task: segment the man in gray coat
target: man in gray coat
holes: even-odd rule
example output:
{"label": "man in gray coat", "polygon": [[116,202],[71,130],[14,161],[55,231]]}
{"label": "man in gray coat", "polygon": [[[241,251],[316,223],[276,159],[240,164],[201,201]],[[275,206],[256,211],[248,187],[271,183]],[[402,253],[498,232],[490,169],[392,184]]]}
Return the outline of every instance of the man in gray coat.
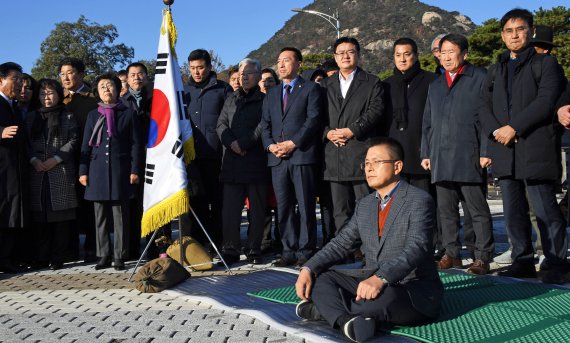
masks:
{"label": "man in gray coat", "polygon": [[[363,341],[374,335],[376,320],[399,325],[410,325],[425,322],[436,317],[441,307],[443,287],[438,275],[431,252],[431,244],[434,221],[434,202],[429,194],[408,184],[400,175],[403,167],[404,154],[402,146],[393,138],[376,138],[368,150],[363,164],[368,185],[376,191],[361,199],[356,206],[355,213],[343,230],[302,267],[295,286],[297,294],[303,301],[297,305],[296,312],[299,317],[310,320],[326,320],[331,326],[340,328],[351,341]],[[333,265],[347,257],[359,243],[366,260],[365,269],[328,269]]]}
{"label": "man in gray coat", "polygon": [[486,73],[484,69],[474,67],[465,61],[468,49],[468,41],[464,36],[456,34],[448,34],[440,40],[441,63],[446,70],[444,74],[430,84],[423,120],[421,153],[423,169],[431,170],[432,182],[436,184],[438,207],[442,225],[442,242],[445,249],[445,254],[439,263],[440,270],[462,266],[457,224],[459,220],[459,201],[464,200],[471,215],[476,238],[475,243],[475,262],[468,268],[468,272],[480,275],[489,273],[489,265],[494,253],[494,241],[492,231],[492,221],[484,190],[485,184],[482,170],[490,165],[491,161],[487,156],[486,148],[488,144],[488,137],[482,136],[479,114],[482,101],[481,92]]}

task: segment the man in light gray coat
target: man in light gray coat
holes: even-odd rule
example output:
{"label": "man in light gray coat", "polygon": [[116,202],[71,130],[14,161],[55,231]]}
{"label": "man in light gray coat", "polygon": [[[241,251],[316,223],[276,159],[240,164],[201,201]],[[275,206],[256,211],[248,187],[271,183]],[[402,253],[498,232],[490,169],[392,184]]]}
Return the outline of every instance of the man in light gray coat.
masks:
{"label": "man in light gray coat", "polygon": [[[368,150],[363,165],[368,185],[376,191],[358,202],[353,216],[343,230],[302,267],[295,286],[297,294],[303,301],[298,304],[296,311],[299,317],[310,320],[326,320],[331,326],[340,328],[351,341],[363,341],[374,335],[376,322],[380,321],[400,325],[409,325],[425,322],[436,317],[440,311],[443,292],[443,286],[438,276],[431,249],[434,220],[434,202],[429,194],[409,184],[399,176],[403,167],[403,147],[393,138],[376,138]],[[365,267],[361,269],[328,269],[347,257],[358,244],[366,259]]]}

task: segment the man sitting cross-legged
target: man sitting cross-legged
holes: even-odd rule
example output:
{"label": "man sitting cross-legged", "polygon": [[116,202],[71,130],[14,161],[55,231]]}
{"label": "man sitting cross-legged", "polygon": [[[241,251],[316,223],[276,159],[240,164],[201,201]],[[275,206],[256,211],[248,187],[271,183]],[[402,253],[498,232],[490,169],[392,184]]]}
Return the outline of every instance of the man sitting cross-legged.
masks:
{"label": "man sitting cross-legged", "polygon": [[[443,287],[438,275],[431,251],[434,216],[434,203],[429,194],[409,184],[400,177],[404,159],[402,146],[392,138],[377,138],[368,150],[363,165],[368,185],[376,191],[358,202],[353,216],[334,239],[303,265],[295,285],[297,294],[303,301],[297,305],[296,312],[299,317],[311,320],[325,319],[331,326],[339,328],[350,340],[357,342],[364,341],[374,335],[377,321],[400,325],[411,325],[425,322],[439,315],[443,293]],[[359,245],[366,259],[365,269],[330,269],[334,264],[344,260]]]}

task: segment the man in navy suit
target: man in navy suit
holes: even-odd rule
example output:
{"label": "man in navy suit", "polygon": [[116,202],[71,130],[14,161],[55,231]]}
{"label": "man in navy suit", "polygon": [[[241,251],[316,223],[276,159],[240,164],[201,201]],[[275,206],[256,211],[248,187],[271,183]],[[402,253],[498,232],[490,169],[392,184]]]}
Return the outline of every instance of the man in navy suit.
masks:
{"label": "man in navy suit", "polygon": [[273,264],[282,267],[296,264],[301,265],[313,255],[316,245],[316,223],[315,204],[316,166],[319,161],[317,146],[320,131],[321,91],[316,83],[304,80],[298,74],[302,61],[302,54],[297,48],[285,47],[281,51],[277,61],[278,71],[282,81],[281,86],[271,88],[264,99],[262,117],[262,143],[268,154],[268,166],[271,167],[273,184],[276,195],[283,249],[282,257]]}
{"label": "man in navy suit", "polygon": [[[358,201],[352,218],[337,235],[302,267],[295,286],[297,294],[303,301],[297,305],[296,312],[299,317],[310,320],[326,320],[331,326],[340,328],[351,341],[360,342],[374,336],[377,321],[399,325],[413,325],[431,320],[439,315],[443,294],[443,286],[439,278],[432,254],[432,236],[434,221],[434,202],[428,193],[408,184],[400,175],[403,169],[404,152],[401,144],[392,138],[376,138],[367,152],[363,165],[368,185],[376,191]],[[365,267],[361,269],[328,269],[343,260],[359,245],[366,259]]]}

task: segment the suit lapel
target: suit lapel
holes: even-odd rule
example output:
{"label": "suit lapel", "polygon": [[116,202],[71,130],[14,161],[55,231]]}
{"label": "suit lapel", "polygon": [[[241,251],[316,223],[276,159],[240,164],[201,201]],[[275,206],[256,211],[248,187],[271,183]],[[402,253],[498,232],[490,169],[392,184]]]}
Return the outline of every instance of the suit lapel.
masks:
{"label": "suit lapel", "polygon": [[[352,82],[351,83],[343,102],[342,103],[341,112],[343,111],[350,98],[355,94],[357,94],[358,90],[362,84],[360,81],[362,79],[360,78],[365,76],[360,68],[357,68],[356,74],[355,74]],[[340,81],[339,83],[339,92],[340,90]]]}
{"label": "suit lapel", "polygon": [[[390,210],[386,219],[382,235],[380,242],[380,252],[386,239],[390,234],[394,222],[402,208],[405,203],[405,197],[409,185],[404,181],[402,180],[393,196],[391,205]],[[376,223],[379,221],[376,217]]]}

